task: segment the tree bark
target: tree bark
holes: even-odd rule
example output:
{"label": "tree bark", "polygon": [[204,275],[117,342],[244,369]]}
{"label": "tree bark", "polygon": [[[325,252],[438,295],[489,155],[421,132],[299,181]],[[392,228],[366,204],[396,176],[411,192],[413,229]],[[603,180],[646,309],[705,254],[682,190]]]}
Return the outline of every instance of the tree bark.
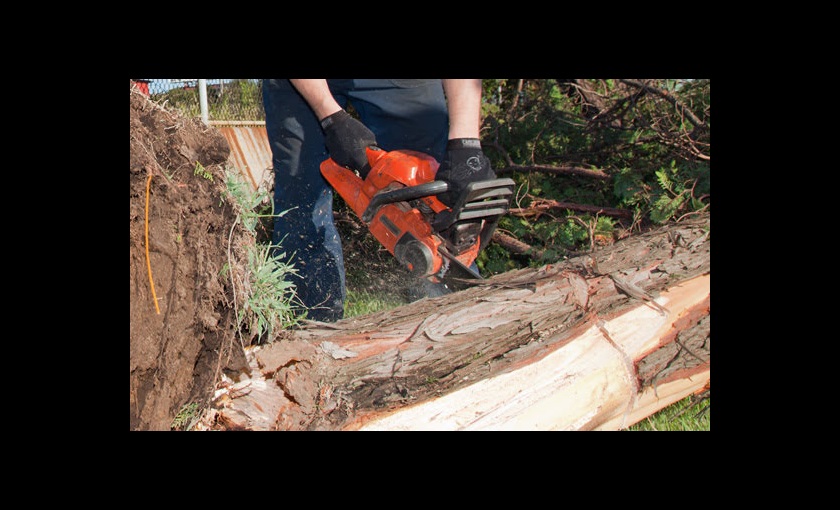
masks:
{"label": "tree bark", "polygon": [[630,219],[634,216],[631,210],[595,206],[587,204],[579,204],[568,202],[561,202],[553,200],[543,199],[536,199],[526,208],[510,208],[510,214],[515,216],[522,217],[538,216],[548,211],[564,209],[596,214],[602,214],[608,216]]}
{"label": "tree bark", "polygon": [[251,373],[221,389],[198,428],[230,430],[612,430],[628,427],[676,401],[708,387],[710,375],[710,219],[708,215],[633,236],[594,253],[543,267],[517,270],[492,277],[471,288],[437,298],[425,299],[388,311],[343,320],[333,324],[311,323],[299,330],[286,332],[273,343],[248,351]]}
{"label": "tree bark", "polygon": [[537,260],[542,256],[543,252],[542,250],[536,250],[530,245],[521,241],[510,235],[504,234],[497,230],[493,234],[492,240],[512,253],[519,255],[526,255]]}

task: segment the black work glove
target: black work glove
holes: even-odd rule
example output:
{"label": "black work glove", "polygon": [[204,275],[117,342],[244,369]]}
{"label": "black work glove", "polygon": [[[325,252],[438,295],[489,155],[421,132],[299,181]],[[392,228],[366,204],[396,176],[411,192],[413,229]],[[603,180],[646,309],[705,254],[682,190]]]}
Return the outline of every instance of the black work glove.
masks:
{"label": "black work glove", "polygon": [[448,182],[448,192],[438,195],[438,199],[449,207],[453,207],[458,198],[469,184],[476,181],[495,179],[497,174],[491,169],[490,161],[481,150],[480,140],[476,138],[450,139],[447,144],[447,151],[443,161],[440,165],[436,174],[435,180]]}
{"label": "black work glove", "polygon": [[325,134],[325,143],[331,157],[337,164],[359,171],[365,177],[370,168],[366,153],[366,148],[376,144],[375,135],[362,123],[354,118],[346,111],[342,109],[320,121]]}

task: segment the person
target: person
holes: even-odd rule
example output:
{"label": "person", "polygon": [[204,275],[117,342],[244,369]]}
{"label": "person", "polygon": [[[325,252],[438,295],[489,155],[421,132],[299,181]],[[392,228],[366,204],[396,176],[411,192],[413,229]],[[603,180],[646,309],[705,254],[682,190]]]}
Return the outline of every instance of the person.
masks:
{"label": "person", "polygon": [[[262,84],[267,136],[271,148],[274,174],[274,220],[272,242],[276,249],[292,255],[299,278],[294,280],[298,299],[308,310],[306,318],[331,323],[343,318],[346,293],[342,244],[333,219],[333,189],[320,173],[320,164],[329,157],[339,164],[363,174],[368,168],[365,148],[374,145],[384,150],[415,150],[431,155],[441,164],[435,178],[449,183],[448,191],[437,198],[450,207],[466,185],[476,180],[495,178],[490,162],[481,149],[479,134],[482,81],[477,79],[265,79]],[[357,117],[347,112],[348,104],[356,111]]]}

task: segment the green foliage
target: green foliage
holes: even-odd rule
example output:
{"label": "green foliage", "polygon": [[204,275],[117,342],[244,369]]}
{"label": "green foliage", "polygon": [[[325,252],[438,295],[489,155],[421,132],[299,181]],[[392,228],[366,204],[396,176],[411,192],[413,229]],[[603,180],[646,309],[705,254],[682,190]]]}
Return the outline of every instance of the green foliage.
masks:
{"label": "green foliage", "polygon": [[205,169],[205,168],[200,162],[196,161],[194,171],[194,175],[198,175],[207,180],[213,181],[213,177],[211,173]]}
{"label": "green foliage", "polygon": [[258,245],[247,246],[248,266],[250,270],[250,288],[244,304],[244,321],[249,325],[249,330],[259,338],[271,337],[275,330],[287,329],[299,323],[298,309],[295,305],[295,287],[290,278],[298,272],[292,263],[288,262],[285,252],[275,251],[270,244]]}
{"label": "green foliage", "polygon": [[388,310],[396,307],[405,304],[402,300],[398,299],[391,293],[386,290],[381,292],[359,289],[352,289],[348,288],[345,302],[344,317],[346,318],[370,314],[384,310]]}
{"label": "green foliage", "polygon": [[502,148],[513,161],[519,164],[541,163],[550,159],[576,145],[582,144],[587,137],[565,112],[575,109],[553,84],[554,80],[527,80],[520,91],[519,80],[484,80],[485,102],[482,109],[486,127],[481,137],[485,140],[492,138],[494,143],[486,151],[493,159],[494,167],[499,167],[505,156],[497,149]]}
{"label": "green foliage", "polygon": [[272,218],[276,216],[282,216],[289,211],[284,211],[277,215],[273,214],[273,200],[268,190],[260,189],[255,192],[251,189],[250,185],[244,180],[239,172],[229,171],[226,174],[226,187],[228,192],[239,206],[240,210],[240,215],[243,225],[250,233],[257,234],[257,228],[265,218]]}
{"label": "green foliage", "polygon": [[227,89],[227,97],[232,106],[225,114],[227,115],[219,114],[219,118],[224,118],[230,120],[264,120],[265,118],[262,102],[261,87],[261,80],[234,80],[229,85]]}
{"label": "green foliage", "polygon": [[[235,80],[208,83],[207,102],[209,116],[211,120],[265,120],[262,101],[260,80],[252,79],[237,79]],[[187,116],[196,118],[201,116],[199,91],[197,87],[171,89],[173,90],[153,95],[152,99],[159,102],[166,102],[171,106],[178,108]]]}
{"label": "green foliage", "polygon": [[[302,317],[301,311],[292,278],[298,273],[287,254],[281,251],[281,246],[275,246],[268,243],[258,243],[254,235],[254,242],[245,247],[247,258],[247,288],[240,319],[240,326],[245,325],[252,334],[259,338],[270,338],[275,331],[290,328],[298,324]],[[284,211],[277,215],[273,215],[273,202],[266,191],[253,192],[250,187],[237,172],[228,170],[226,176],[227,191],[237,205],[239,212],[238,220],[249,233],[254,234],[261,218],[285,215],[289,211]]]}
{"label": "green foliage", "polygon": [[700,398],[689,396],[671,405],[624,430],[633,431],[710,431],[710,397]]}
{"label": "green foliage", "polygon": [[708,165],[677,165],[676,161],[672,160],[669,168],[658,169],[655,173],[658,186],[651,210],[651,219],[657,223],[662,223],[681,214],[702,209],[705,205],[698,197],[709,193],[709,181],[710,177]]}
{"label": "green foliage", "polygon": [[599,235],[612,238],[615,232],[618,221],[617,219],[606,216],[597,216],[594,232],[595,236]]}
{"label": "green foliage", "polygon": [[199,96],[197,89],[189,89],[177,88],[164,93],[156,94],[150,96],[153,100],[164,103],[180,110],[183,115],[196,118],[201,116]]}
{"label": "green foliage", "polygon": [[200,409],[199,408],[199,402],[192,402],[186,404],[179,410],[170,427],[171,430],[186,430],[191,426],[192,422],[198,418]]}
{"label": "green foliage", "polygon": [[[526,209],[533,204],[549,201],[629,210],[631,220],[608,219],[605,215],[593,216],[571,209],[546,209],[537,216],[504,218],[499,225],[500,230],[532,246],[541,258],[513,255],[502,250],[491,250],[479,260],[479,268],[494,271],[548,262],[572,253],[591,250],[593,241],[612,239],[617,229],[639,229],[643,223],[660,224],[708,207],[710,190],[710,80],[552,80],[484,79],[482,145],[494,168],[518,183],[514,206]],[[606,180],[589,178],[578,174],[546,171],[545,167],[578,168],[598,171],[610,177]],[[509,170],[512,164],[520,168],[515,171]]]}
{"label": "green foliage", "polygon": [[511,258],[509,253],[503,248],[491,242],[479,255],[475,262],[478,267],[481,274],[488,276],[496,274],[500,274],[512,270],[522,267],[515,260]]}
{"label": "green foliage", "polygon": [[643,177],[632,169],[627,167],[623,167],[614,176],[614,194],[620,207],[636,210],[643,208],[645,204],[650,202],[651,192],[651,187],[645,183]]}
{"label": "green foliage", "polygon": [[589,233],[584,226],[577,222],[572,220],[567,220],[563,226],[565,228],[558,229],[558,235],[561,245],[573,248],[581,244],[588,242],[589,238]]}
{"label": "green foliage", "polygon": [[622,169],[616,176],[614,182],[614,192],[620,206],[636,210],[647,210],[652,221],[660,225],[685,213],[701,210],[707,206],[702,199],[710,193],[710,169],[708,164],[686,163],[679,164],[672,159],[667,166],[658,168],[647,177],[628,168]]}

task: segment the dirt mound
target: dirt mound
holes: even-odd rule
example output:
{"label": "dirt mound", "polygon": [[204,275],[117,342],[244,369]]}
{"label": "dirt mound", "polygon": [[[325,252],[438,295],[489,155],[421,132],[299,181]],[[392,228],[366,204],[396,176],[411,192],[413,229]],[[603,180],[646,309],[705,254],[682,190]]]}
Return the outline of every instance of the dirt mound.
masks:
{"label": "dirt mound", "polygon": [[237,214],[225,194],[225,165],[231,149],[218,130],[204,126],[199,120],[186,118],[155,103],[135,89],[130,87],[130,430],[169,430],[175,416],[184,405],[195,402],[203,403],[213,391],[214,380],[223,369],[236,370],[244,366],[244,353],[235,338],[236,323],[232,295],[222,277],[230,259],[229,240],[234,260],[242,260],[237,251],[244,241],[239,229],[231,230]]}

